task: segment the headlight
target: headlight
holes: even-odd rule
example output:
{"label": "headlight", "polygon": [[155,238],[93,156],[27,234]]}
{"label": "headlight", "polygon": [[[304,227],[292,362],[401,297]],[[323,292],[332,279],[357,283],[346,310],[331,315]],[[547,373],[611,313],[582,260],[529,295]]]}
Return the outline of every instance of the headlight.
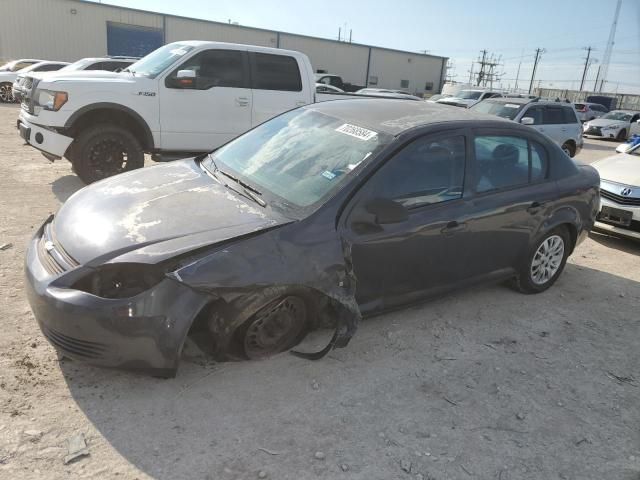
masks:
{"label": "headlight", "polygon": [[37,101],[37,105],[45,109],[46,110],[57,111],[67,102],[68,98],[67,92],[57,91],[43,90],[39,90],[36,101]]}
{"label": "headlight", "polygon": [[163,269],[155,265],[125,263],[121,264],[104,265],[94,270],[73,284],[72,288],[90,293],[102,298],[119,299],[133,297],[148,290],[162,281],[165,277]]}

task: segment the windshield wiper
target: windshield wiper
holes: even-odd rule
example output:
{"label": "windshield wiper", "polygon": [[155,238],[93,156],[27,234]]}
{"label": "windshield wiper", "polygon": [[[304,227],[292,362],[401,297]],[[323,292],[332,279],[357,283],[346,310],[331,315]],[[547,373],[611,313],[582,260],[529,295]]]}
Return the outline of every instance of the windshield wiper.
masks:
{"label": "windshield wiper", "polygon": [[258,197],[258,195],[262,195],[262,193],[233,175],[220,169],[217,165],[212,154],[207,154],[212,164],[213,168],[212,175],[217,178],[216,171],[224,175],[228,178],[232,180],[242,187],[242,191],[239,191],[230,187],[228,184],[224,183],[224,185],[238,193],[249,198],[263,207],[267,205],[265,201]]}

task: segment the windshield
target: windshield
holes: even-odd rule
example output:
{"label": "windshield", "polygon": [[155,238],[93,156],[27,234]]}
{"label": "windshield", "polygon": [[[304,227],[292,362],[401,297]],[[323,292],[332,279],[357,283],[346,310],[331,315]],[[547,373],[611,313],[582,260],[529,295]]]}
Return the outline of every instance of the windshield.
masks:
{"label": "windshield", "polygon": [[349,177],[359,164],[393,139],[390,135],[372,131],[360,125],[353,125],[339,119],[309,109],[299,109],[284,114],[261,125],[223,147],[203,161],[203,166],[214,174],[216,167],[223,171],[230,169],[243,180],[262,191],[266,190],[279,197],[291,206],[300,208],[309,207],[329,197]]}
{"label": "windshield", "polygon": [[512,120],[514,120],[519,111],[522,109],[523,105],[514,103],[508,103],[492,101],[483,101],[472,106],[471,109],[477,112],[494,115]]}
{"label": "windshield", "polygon": [[630,121],[631,119],[631,115],[627,113],[623,112],[610,112],[600,118],[606,119],[622,121]]}
{"label": "windshield", "polygon": [[465,90],[463,90],[458,93],[457,97],[461,99],[479,99],[483,92],[479,91]]}
{"label": "windshield", "polygon": [[138,61],[129,66],[125,71],[129,71],[141,75],[154,78],[168,67],[196,47],[178,43],[173,43],[164,46],[152,52]]}

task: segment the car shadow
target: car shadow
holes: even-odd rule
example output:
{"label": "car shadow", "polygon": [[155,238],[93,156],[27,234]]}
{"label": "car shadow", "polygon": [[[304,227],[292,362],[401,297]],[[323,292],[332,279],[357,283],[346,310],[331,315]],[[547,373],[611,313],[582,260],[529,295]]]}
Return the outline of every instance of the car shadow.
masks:
{"label": "car shadow", "polygon": [[620,141],[612,139],[598,140],[590,139],[590,142],[584,142],[582,149],[584,151],[604,151],[611,152],[612,155],[615,154],[615,149],[619,143],[624,143]]}
{"label": "car shadow", "polygon": [[[396,478],[400,459],[417,452],[457,453],[484,478],[494,478],[509,461],[514,470],[534,451],[540,471],[557,471],[553,462],[559,452],[574,463],[561,467],[576,472],[600,467],[590,452],[615,449],[616,458],[628,458],[634,447],[609,446],[609,440],[640,420],[634,388],[621,387],[602,373],[612,371],[621,376],[638,368],[633,359],[637,348],[637,302],[640,297],[640,282],[569,263],[556,285],[544,294],[524,296],[500,285],[472,288],[425,304],[365,320],[350,345],[314,362],[283,354],[264,361],[220,363],[184,359],[176,379],[164,380],[62,360],[60,365],[74,401],[106,442],[136,468],[156,479],[200,478],[205,479],[255,478],[261,469],[272,478],[342,478],[347,467],[352,478]],[[435,463],[430,453],[412,457],[412,468],[445,479],[448,459]],[[608,409],[591,410],[596,401],[603,405],[616,404],[618,413],[608,414]],[[586,434],[590,448],[581,451],[571,446]],[[515,415],[519,408],[527,411],[526,421]],[[525,440],[526,448],[519,451],[513,444]],[[104,449],[100,438],[97,453],[94,462]],[[587,302],[596,295],[602,302]],[[597,422],[597,432],[589,426]],[[505,460],[504,450],[512,452]]]}
{"label": "car shadow", "polygon": [[63,203],[72,195],[77,191],[84,187],[86,185],[75,175],[65,175],[58,178],[50,184],[53,193],[60,202]]}
{"label": "car shadow", "polygon": [[635,241],[631,239],[621,237],[613,236],[603,232],[595,231],[589,232],[589,237],[596,242],[604,246],[631,254],[636,255],[640,255],[640,241]]}

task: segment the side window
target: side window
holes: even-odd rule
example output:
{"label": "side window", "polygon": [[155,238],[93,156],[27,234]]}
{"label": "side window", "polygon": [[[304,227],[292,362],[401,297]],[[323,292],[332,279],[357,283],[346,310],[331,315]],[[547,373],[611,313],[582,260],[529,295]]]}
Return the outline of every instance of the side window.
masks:
{"label": "side window", "polygon": [[463,193],[463,185],[465,165],[465,137],[461,135],[436,139],[423,137],[414,141],[399,152],[380,169],[370,183],[371,192],[376,196],[394,200],[408,208],[414,208],[461,198]]}
{"label": "side window", "polygon": [[330,84],[333,86],[340,88],[341,84],[342,84],[340,79],[337,77],[330,77]]}
{"label": "side window", "polygon": [[54,71],[58,70],[63,67],[63,65],[55,64],[46,64],[35,69],[35,71],[43,72],[50,71]]}
{"label": "side window", "polygon": [[302,91],[302,84],[298,64],[295,58],[284,55],[278,55],[259,53],[252,53],[253,64],[252,75],[252,88],[266,90],[293,91]]}
{"label": "side window", "polygon": [[578,121],[573,109],[569,107],[563,107],[562,109],[564,113],[565,123],[569,124],[573,124],[578,123]]}
{"label": "side window", "polygon": [[127,67],[128,65],[127,63],[123,62],[118,62],[113,61],[109,62],[104,62],[103,69],[109,71],[119,71]]}
{"label": "side window", "polygon": [[17,64],[14,67],[13,71],[17,71],[27,67],[37,62],[21,62]]}
{"label": "side window", "polygon": [[331,77],[325,76],[326,77],[321,77],[318,81],[318,83],[322,83],[328,85],[332,84],[331,83]]}
{"label": "side window", "polygon": [[565,116],[562,107],[549,106],[544,108],[543,117],[543,124],[548,125],[558,124],[562,124],[566,123],[565,120]]}
{"label": "side window", "polygon": [[477,136],[474,141],[475,153],[475,171],[476,191],[480,193],[519,186],[542,180],[546,177],[548,165],[548,155],[543,146],[535,142],[528,142],[525,138],[510,136]]}
{"label": "side window", "polygon": [[536,142],[530,141],[529,143],[531,155],[531,175],[530,182],[534,183],[545,179],[547,175],[548,165],[548,155],[546,149]]}
{"label": "side window", "polygon": [[533,118],[534,122],[534,125],[538,125],[542,124],[543,120],[543,108],[539,107],[531,107],[533,108],[529,108],[523,115],[523,118],[528,117]]}
{"label": "side window", "polygon": [[[248,79],[246,59],[246,52],[235,50],[220,50],[216,49],[201,52],[187,60],[173,71],[167,78],[165,84],[169,88],[194,88],[198,90],[206,90],[216,87],[248,88]],[[177,77],[178,72],[182,70],[194,70],[196,75],[195,82],[183,85]]]}
{"label": "side window", "polygon": [[85,70],[102,70],[104,69],[103,64],[103,62],[97,62],[88,66]]}

